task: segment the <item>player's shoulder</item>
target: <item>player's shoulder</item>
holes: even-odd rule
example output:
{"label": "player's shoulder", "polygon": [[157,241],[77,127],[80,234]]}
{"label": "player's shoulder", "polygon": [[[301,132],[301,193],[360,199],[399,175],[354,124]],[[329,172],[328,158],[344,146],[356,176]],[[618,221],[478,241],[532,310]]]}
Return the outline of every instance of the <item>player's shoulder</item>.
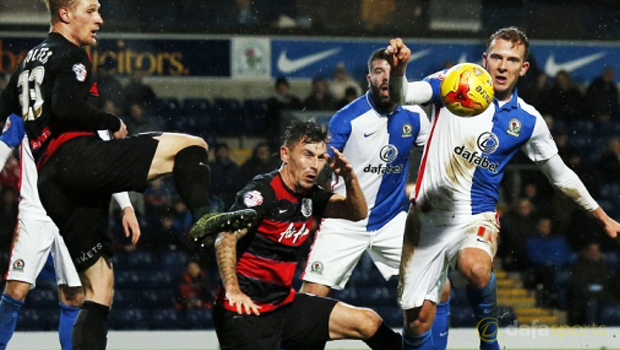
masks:
{"label": "player's shoulder", "polygon": [[362,95],[342,108],[335,113],[331,121],[341,123],[345,122],[349,122],[357,118],[372,109],[371,105],[367,102],[367,93]]}
{"label": "player's shoulder", "polygon": [[525,117],[529,117],[535,119],[543,119],[543,118],[540,112],[533,106],[524,101],[522,98],[517,96],[517,103],[519,110]]}
{"label": "player's shoulder", "polygon": [[426,116],[426,113],[422,107],[418,105],[403,105],[402,107],[404,111],[410,115],[421,116]]}
{"label": "player's shoulder", "polygon": [[439,81],[443,80],[448,69],[443,69],[439,71],[438,71],[427,76],[422,80],[426,81]]}
{"label": "player's shoulder", "polygon": [[43,47],[47,46],[52,51],[52,55],[50,57],[51,64],[61,64],[59,63],[73,64],[80,63],[85,65],[91,63],[87,52],[83,49],[70,42],[60,34],[54,33],[50,33],[47,39],[42,44]]}

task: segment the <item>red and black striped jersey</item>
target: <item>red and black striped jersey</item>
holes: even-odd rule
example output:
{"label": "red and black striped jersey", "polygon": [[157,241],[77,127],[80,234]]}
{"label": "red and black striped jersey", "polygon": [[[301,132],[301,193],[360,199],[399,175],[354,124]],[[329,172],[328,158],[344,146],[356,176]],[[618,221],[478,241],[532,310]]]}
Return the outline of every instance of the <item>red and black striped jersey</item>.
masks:
{"label": "red and black striped jersey", "polygon": [[[311,243],[310,236],[315,230],[333,193],[315,185],[307,195],[296,194],[285,185],[278,170],[274,172],[257,176],[242,190],[237,195],[237,199],[231,210],[247,208],[255,209],[258,215],[258,224],[254,230],[246,234],[237,244],[237,275],[241,291],[250,297],[254,303],[262,307],[260,312],[267,312],[293,301],[295,292],[292,287],[293,277],[306,242]],[[227,309],[235,311],[225,298],[225,291],[220,287],[216,300]]]}
{"label": "red and black striped jersey", "polygon": [[58,33],[50,33],[45,41],[30,50],[13,74],[6,88],[0,96],[0,120],[5,120],[8,115],[14,113],[22,117],[33,154],[39,165],[63,142],[73,137],[85,135],[94,135],[96,130],[118,130],[120,122],[116,116],[93,108],[88,102],[88,97],[96,94],[95,80],[91,71],[92,65],[90,58],[85,50],[77,46]]}

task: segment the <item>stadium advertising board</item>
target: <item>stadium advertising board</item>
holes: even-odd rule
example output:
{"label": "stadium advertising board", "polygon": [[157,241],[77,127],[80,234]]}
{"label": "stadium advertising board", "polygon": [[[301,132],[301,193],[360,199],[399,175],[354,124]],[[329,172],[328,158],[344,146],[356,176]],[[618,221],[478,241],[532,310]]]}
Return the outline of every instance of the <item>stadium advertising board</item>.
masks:
{"label": "stadium advertising board", "polygon": [[[310,79],[318,76],[331,77],[335,66],[343,62],[351,75],[357,79],[365,79],[367,59],[373,50],[387,46],[388,39],[314,38],[279,38],[187,35],[157,35],[113,34],[103,34],[96,46],[89,48],[95,67],[99,64],[108,61],[118,75],[129,75],[136,72],[143,72],[147,75],[160,76],[222,77],[245,78],[264,78],[283,76]],[[533,42],[531,48],[532,58],[537,66],[551,77],[561,70],[569,71],[577,83],[586,83],[601,73],[604,66],[617,67],[617,59],[620,55],[620,44],[609,42],[594,43],[580,42]],[[479,63],[486,43],[479,41],[453,40],[406,40],[412,50],[412,62],[408,68],[408,78],[419,79],[444,67],[446,62],[462,63],[467,62]],[[29,50],[44,38],[44,33],[0,33],[0,73],[10,73]]]}

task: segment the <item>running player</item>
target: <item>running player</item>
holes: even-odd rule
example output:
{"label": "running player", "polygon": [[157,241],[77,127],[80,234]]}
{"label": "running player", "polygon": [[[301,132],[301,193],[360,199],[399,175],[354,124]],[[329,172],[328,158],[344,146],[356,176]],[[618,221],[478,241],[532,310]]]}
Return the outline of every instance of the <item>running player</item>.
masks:
{"label": "running player", "polygon": [[564,164],[544,120],[536,110],[518,97],[515,86],[519,77],[524,75],[528,69],[529,42],[524,32],[514,27],[500,29],[491,36],[482,63],[492,76],[495,94],[494,102],[484,113],[472,118],[462,118],[451,113],[440,103],[439,88],[443,72],[438,73],[421,82],[401,83],[411,52],[400,39],[393,39],[387,49],[392,67],[390,90],[396,103],[433,103],[433,114],[431,131],[423,156],[418,184],[410,211],[402,258],[399,302],[405,314],[404,349],[433,349],[433,342],[430,330],[439,296],[449,265],[456,265],[468,282],[467,295],[477,317],[481,349],[499,349],[496,281],[491,267],[496,250],[499,229],[495,209],[499,194],[499,186],[507,163],[520,148],[535,162],[555,187],[600,221],[609,236],[615,237],[620,230],[620,225],[608,216],[590,195],[577,175]]}
{"label": "running player", "polygon": [[[43,208],[39,198],[37,187],[37,170],[25,133],[22,119],[14,113],[7,118],[0,140],[0,170],[14,149],[18,147],[20,172],[19,182],[20,198],[17,225],[10,255],[9,266],[5,279],[7,281],[0,303],[0,349],[5,349],[14,332],[19,312],[23,306],[29,290],[35,288],[36,279],[44,266],[50,252],[53,257],[59,295],[60,314],[59,327],[59,336],[62,350],[72,350],[71,337],[73,326],[83,299],[83,295],[79,277],[65,244],[56,227]],[[123,225],[126,235],[131,237],[134,244],[138,241],[141,231],[127,192],[113,195],[123,212]]]}
{"label": "running player", "polygon": [[[333,158],[326,152],[327,130],[313,122],[296,122],[287,128],[284,143],[280,150],[283,165],[279,170],[256,177],[239,193],[233,209],[254,208],[258,214],[256,229],[239,231],[233,234],[221,233],[216,240],[216,252],[222,283],[217,295],[213,314],[221,349],[269,350],[311,347],[329,340],[348,338],[362,339],[373,349],[401,349],[401,336],[386,326],[374,311],[350,306],[332,299],[295,292],[292,286],[293,275],[305,245],[309,243],[322,217],[336,217],[356,221],[366,218],[368,209],[356,175],[347,159],[336,149],[332,150]],[[315,183],[318,173],[327,164],[343,179],[347,197],[327,191]]]}
{"label": "running player", "polygon": [[[113,293],[113,270],[109,259],[112,254],[111,239],[107,231],[107,215],[111,194],[128,190],[143,191],[150,180],[172,173],[176,189],[197,221],[192,229],[192,233],[214,226],[233,231],[245,227],[255,213],[251,210],[221,214],[213,213],[209,200],[210,170],[208,166],[207,144],[200,138],[184,134],[158,133],[141,134],[126,138],[127,132],[125,124],[116,116],[93,108],[86,102],[94,82],[91,62],[83,47],[94,44],[103,21],[99,12],[100,5],[97,0],[45,0],[50,13],[51,31],[46,40],[28,52],[12,76],[7,87],[0,97],[0,118],[4,119],[12,113],[20,115],[24,122],[31,149],[39,171],[38,189],[41,201],[47,213],[58,227],[80,276],[85,293],[84,301],[74,326],[73,345],[76,350],[106,349],[107,321]],[[111,130],[114,140],[103,141],[95,135],[97,130]]]}
{"label": "running player", "polygon": [[[367,251],[386,280],[398,273],[400,262],[407,209],[410,205],[405,192],[410,151],[413,146],[424,147],[429,131],[429,122],[426,113],[418,106],[401,107],[390,101],[388,86],[391,68],[387,61],[386,49],[379,49],[372,53],[368,61],[368,72],[367,79],[369,91],[336,113],[329,122],[331,138],[329,145],[344,154],[350,162],[359,179],[369,209],[368,218],[356,222],[335,218],[328,218],[322,221],[319,232],[310,252],[303,277],[304,281],[301,292],[327,297],[331,289],[343,290],[363,253]],[[449,305],[449,288],[446,288],[446,295],[441,303],[442,317],[434,324],[441,327],[435,334],[447,340]],[[336,176],[332,180],[334,192],[342,195],[346,194],[344,181]],[[328,149],[330,156],[335,155]]]}

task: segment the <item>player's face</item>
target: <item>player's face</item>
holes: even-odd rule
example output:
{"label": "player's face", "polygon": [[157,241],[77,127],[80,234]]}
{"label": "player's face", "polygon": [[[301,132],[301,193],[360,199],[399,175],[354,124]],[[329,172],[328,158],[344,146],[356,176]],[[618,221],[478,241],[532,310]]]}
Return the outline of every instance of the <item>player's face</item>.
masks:
{"label": "player's face", "polygon": [[385,103],[389,105],[389,95],[388,84],[390,73],[391,68],[387,61],[382,59],[376,59],[372,64],[372,69],[367,76],[367,80],[370,88],[373,99],[377,104],[382,105],[381,107],[385,107]]}
{"label": "player's face", "polygon": [[525,45],[521,43],[514,43],[510,41],[498,38],[489,45],[488,52],[483,54],[483,64],[490,74],[493,80],[493,84],[496,98],[500,100],[509,100],[519,77],[524,75],[529,67],[529,62],[524,61],[525,49]]}
{"label": "player's face", "polygon": [[95,44],[98,30],[103,23],[103,20],[99,12],[100,5],[98,0],[77,0],[76,6],[69,10],[71,35],[74,43],[81,47]]}
{"label": "player's face", "polygon": [[293,190],[297,192],[303,192],[312,188],[315,183],[319,173],[326,164],[326,154],[327,148],[325,142],[315,143],[305,143],[299,141],[292,147],[282,146],[281,151],[281,157],[284,164],[282,169],[282,173],[285,183]]}

